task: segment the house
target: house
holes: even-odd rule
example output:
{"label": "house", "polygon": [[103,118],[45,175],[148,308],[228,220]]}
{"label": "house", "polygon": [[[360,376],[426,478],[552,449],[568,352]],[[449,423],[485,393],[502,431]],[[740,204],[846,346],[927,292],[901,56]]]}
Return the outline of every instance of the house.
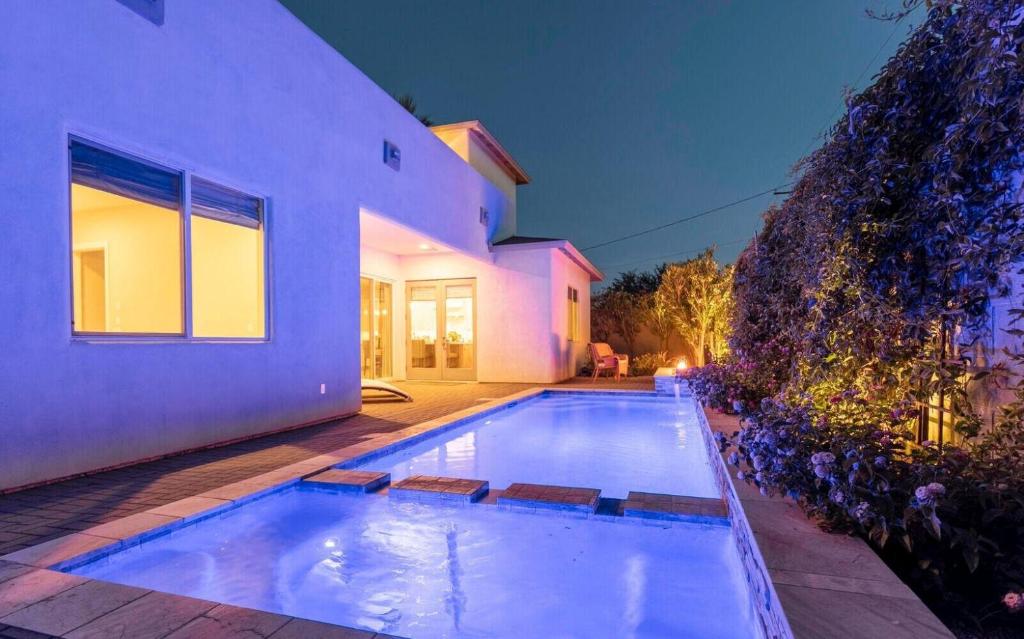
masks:
{"label": "house", "polygon": [[71,3],[13,0],[0,23],[0,141],[0,207],[4,228],[0,258],[0,336],[0,491],[350,414],[360,409],[360,377],[437,380],[554,382],[574,374],[582,362],[589,334],[589,284],[602,276],[568,241],[516,235],[516,189],[528,181],[526,173],[479,121],[428,129],[274,0],[86,0]]}

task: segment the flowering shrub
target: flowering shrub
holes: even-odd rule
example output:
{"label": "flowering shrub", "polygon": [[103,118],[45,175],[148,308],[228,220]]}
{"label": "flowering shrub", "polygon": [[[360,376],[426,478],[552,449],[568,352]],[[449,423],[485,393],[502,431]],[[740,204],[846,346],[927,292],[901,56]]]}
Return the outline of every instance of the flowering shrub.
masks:
{"label": "flowering shrub", "polygon": [[940,448],[929,441],[917,447],[906,439],[908,406],[883,410],[853,390],[836,397],[829,410],[821,411],[807,401],[765,399],[757,409],[744,414],[744,427],[732,442],[720,439],[723,451],[736,444],[728,459],[740,479],[758,486],[764,495],[789,495],[825,529],[859,533],[904,571],[921,592],[949,602],[968,605],[979,617],[1024,609],[1019,593],[1024,587],[1024,475],[1019,457],[1024,447],[1024,428],[1006,425],[987,435],[972,453],[953,447]]}
{"label": "flowering shrub", "polygon": [[[989,371],[972,369],[981,359],[964,356],[990,340],[992,299],[1009,291],[1007,277],[1024,255],[1024,228],[1020,178],[1024,173],[1024,55],[1024,0],[903,0],[908,11],[922,6],[928,13],[865,90],[847,97],[847,108],[821,147],[802,161],[790,197],[766,213],[763,231],[741,254],[734,270],[731,361],[691,373],[691,387],[708,405],[728,409],[737,398],[745,423],[731,457],[741,476],[768,494],[788,494],[825,527],[861,534],[948,619],[964,612],[978,621],[995,618],[1020,623],[1024,593],[1024,388],[1002,415],[995,430],[979,437],[982,422],[971,403],[969,384]],[[912,444],[907,437],[919,405],[935,404],[935,398],[953,410],[952,430],[963,447]],[[1022,338],[1024,329],[1007,332]]]}

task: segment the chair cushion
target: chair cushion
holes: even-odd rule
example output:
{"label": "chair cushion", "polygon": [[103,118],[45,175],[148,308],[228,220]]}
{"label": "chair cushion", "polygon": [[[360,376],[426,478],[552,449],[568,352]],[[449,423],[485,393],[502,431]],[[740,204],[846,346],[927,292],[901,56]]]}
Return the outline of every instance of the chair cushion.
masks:
{"label": "chair cushion", "polygon": [[600,357],[609,357],[614,355],[614,352],[610,345],[606,343],[594,343],[593,346],[597,356]]}

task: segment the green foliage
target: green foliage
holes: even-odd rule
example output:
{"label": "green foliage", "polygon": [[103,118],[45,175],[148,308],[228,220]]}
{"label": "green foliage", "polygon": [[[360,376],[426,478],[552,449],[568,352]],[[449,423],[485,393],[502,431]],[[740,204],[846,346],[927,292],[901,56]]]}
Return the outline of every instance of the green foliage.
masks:
{"label": "green foliage", "polygon": [[[1024,32],[1024,0],[933,0],[926,17],[864,92],[847,98],[847,110],[824,145],[803,161],[791,197],[766,213],[763,233],[738,258],[733,281],[732,362],[694,374],[691,386],[711,404],[742,397],[745,417],[735,460],[753,469],[741,473],[768,493],[787,493],[826,526],[859,532],[881,549],[916,587],[937,602],[954,602],[978,620],[998,616],[1024,587],[1024,479],[1024,390],[1003,410],[995,430],[979,437],[981,423],[970,401],[969,384],[988,371],[974,370],[972,360],[991,327],[990,300],[1007,293],[1007,279],[1024,253],[1024,224],[1018,192],[1024,168],[1024,64],[1020,55]],[[953,406],[964,448],[915,445],[907,439],[918,406],[938,396]]]}
{"label": "green foliage", "polygon": [[630,374],[636,376],[651,376],[658,368],[667,367],[674,367],[675,361],[665,351],[653,353],[645,353],[637,356],[630,359]]}
{"label": "green foliage", "polygon": [[713,357],[724,354],[731,302],[732,267],[719,267],[714,257],[714,248],[709,248],[699,256],[683,262],[668,265],[662,275],[658,293],[666,308],[667,315],[681,336],[693,349],[697,366],[704,366],[706,351],[710,350]]}

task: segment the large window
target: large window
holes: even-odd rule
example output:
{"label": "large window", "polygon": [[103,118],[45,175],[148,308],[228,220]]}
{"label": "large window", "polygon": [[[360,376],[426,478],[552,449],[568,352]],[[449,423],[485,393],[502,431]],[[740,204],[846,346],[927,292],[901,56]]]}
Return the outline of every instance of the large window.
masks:
{"label": "large window", "polygon": [[[191,202],[183,202],[183,174],[73,140],[70,145],[71,169],[71,225],[73,332],[77,334],[111,334],[245,338],[263,338],[265,334],[263,200],[193,177]],[[186,327],[184,317],[190,299],[193,325]],[[191,228],[188,239],[182,236],[186,221]],[[185,264],[186,249],[191,252],[191,264]]]}
{"label": "large window", "polygon": [[580,315],[578,290],[572,286],[568,287],[567,306],[567,319],[568,323],[567,332],[567,338],[571,341],[578,341],[580,338]]}

